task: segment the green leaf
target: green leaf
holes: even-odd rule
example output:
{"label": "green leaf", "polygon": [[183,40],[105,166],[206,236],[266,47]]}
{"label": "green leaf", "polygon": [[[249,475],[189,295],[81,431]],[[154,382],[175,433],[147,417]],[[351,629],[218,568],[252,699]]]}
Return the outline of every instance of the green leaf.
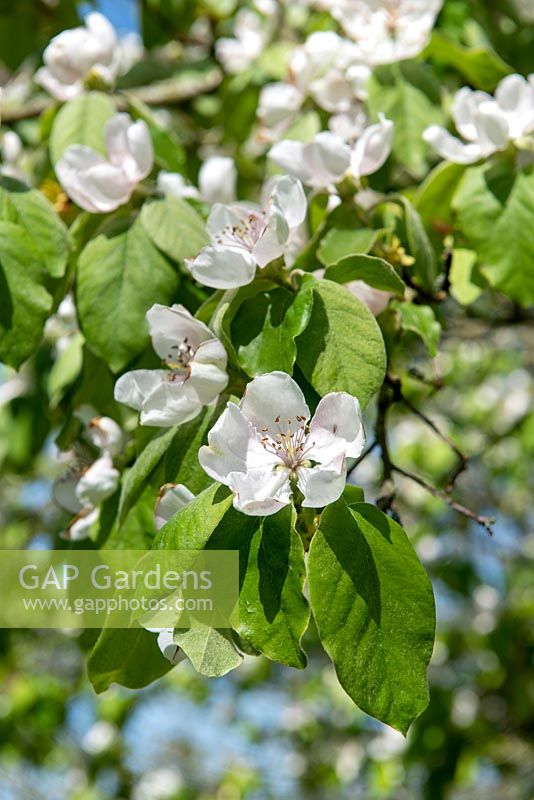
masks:
{"label": "green leaf", "polygon": [[67,102],[59,111],[54,121],[50,138],[50,155],[51,161],[54,166],[70,145],[84,145],[104,154],[106,153],[104,137],[104,131],[106,123],[115,113],[115,107],[110,97],[100,92],[89,92]]}
{"label": "green leaf", "polygon": [[89,242],[80,255],[78,266],[77,303],[81,326],[88,345],[97,355],[106,361],[114,372],[120,371],[145,348],[148,342],[148,332],[145,316],[147,310],[155,303],[167,304],[171,299],[178,285],[178,275],[170,264],[152,244],[138,218],[127,232],[109,237],[101,235]]}
{"label": "green leaf", "polygon": [[521,304],[528,305],[534,302],[534,253],[532,247],[532,216],[534,208],[534,169],[530,166],[516,173],[508,162],[500,162],[495,164],[487,163],[467,170],[453,202],[459,226],[470,247],[478,253],[482,272],[490,284]]}
{"label": "green leaf", "polygon": [[294,529],[294,512],[288,508],[271,517],[263,518],[248,516],[236,511],[232,505],[233,495],[218,484],[214,484],[203,492],[177,514],[162,528],[154,546],[159,549],[222,549],[239,551],[241,584],[239,615],[240,623],[237,632],[254,648],[268,657],[294,667],[302,668],[307,663],[299,643],[308,624],[309,612],[303,595],[304,573],[304,559],[301,541]]}
{"label": "green leaf", "polygon": [[513,72],[512,68],[501,59],[499,55],[487,47],[481,48],[469,48],[461,46],[439,31],[434,31],[430,42],[425,52],[426,56],[435,58],[442,62],[455,68],[474,87],[489,92],[493,92],[500,81],[505,77]]}
{"label": "green leaf", "polygon": [[432,357],[436,356],[441,334],[441,327],[435,316],[434,312],[430,306],[417,305],[409,302],[402,302],[392,301],[391,307],[399,313],[401,327],[405,330],[411,331],[420,337],[423,341],[429,352]]}
{"label": "green leaf", "polygon": [[306,573],[302,541],[295,529],[296,514],[293,507],[288,507],[271,516],[260,518],[250,540],[245,574],[240,595],[239,624],[239,635],[243,637],[257,650],[271,659],[296,668],[305,668],[306,657],[301,647],[301,639],[309,624],[309,608],[303,594]]}
{"label": "green leaf", "polygon": [[311,605],[318,628],[320,640],[333,663],[341,685],[361,709],[405,734],[413,721],[428,705],[426,670],[432,653],[435,622],[433,594],[429,579],[403,529],[373,506],[361,503],[349,508],[340,500],[325,509],[310,548],[308,567]]}
{"label": "green leaf", "polygon": [[[207,434],[215,422],[225,404],[222,400],[218,406],[205,408],[199,416],[190,422],[164,430],[158,431],[143,449],[132,466],[127,472],[123,480],[119,508],[119,519],[122,521],[130,508],[135,503],[141,492],[156,470],[161,479],[156,489],[168,482],[184,483],[193,492],[203,489],[210,481],[198,463],[198,450],[207,440]],[[163,475],[157,468],[160,464],[163,468]]]}
{"label": "green leaf", "polygon": [[150,238],[158,248],[175,261],[181,261],[188,257],[194,257],[208,242],[205,225],[198,213],[186,201],[173,197],[166,197],[165,199],[152,201],[144,204],[140,216],[141,222]]}
{"label": "green leaf", "polygon": [[404,212],[405,233],[410,253],[415,259],[414,270],[424,288],[432,292],[438,273],[438,264],[435,251],[427,234],[420,216],[408,199],[400,196],[397,201],[402,205]]}
{"label": "green leaf", "polygon": [[375,243],[380,231],[369,229],[359,229],[353,230],[347,229],[333,228],[326,233],[321,242],[317,250],[317,256],[320,262],[328,267],[344,258],[352,255],[368,253]]}
{"label": "green leaf", "polygon": [[377,289],[403,295],[405,288],[405,284],[391,264],[382,258],[366,255],[353,255],[342,259],[326,269],[325,275],[326,279],[339,283],[346,283],[356,280],[360,280]]}
{"label": "green leaf", "polygon": [[195,627],[188,629],[174,629],[174,641],[184,652],[190,660],[197,672],[208,677],[219,677],[240,666],[243,659],[236,649],[231,639],[229,631],[212,628],[198,623]]}
{"label": "green leaf", "polygon": [[303,286],[313,288],[314,301],[309,324],[298,340],[298,353],[297,362],[307,380],[321,396],[334,391],[345,391],[357,397],[363,409],[382,384],[386,367],[386,358],[383,338],[376,320],[366,306],[342,286],[327,280],[318,280],[311,276],[305,276]]}
{"label": "green leaf", "polygon": [[25,230],[28,237],[36,248],[50,275],[54,277],[60,277],[64,275],[70,252],[69,238],[67,229],[56,213],[51,203],[38,191],[10,178],[0,177],[0,218],[4,221],[15,223]]}
{"label": "green leaf", "polygon": [[452,212],[451,203],[459,183],[465,172],[466,166],[443,161],[430,173],[417,190],[414,200],[414,206],[426,228],[435,242],[439,245],[446,234],[452,230]]}
{"label": "green leaf", "polygon": [[41,340],[45,322],[52,309],[52,297],[46,287],[47,274],[38,251],[33,245],[25,229],[11,222],[0,222],[0,361],[17,368],[35,351]]}
{"label": "green leaf", "polygon": [[157,644],[157,635],[141,628],[127,629],[117,629],[105,628],[101,632],[87,662],[88,677],[97,693],[105,692],[113,682],[131,689],[138,689],[146,686],[166,674],[172,667],[171,662],[164,658]]}
{"label": "green leaf", "polygon": [[443,124],[444,116],[440,106],[440,87],[428,66],[420,62],[406,61],[392,67],[381,67],[374,70],[369,85],[369,95],[368,104],[371,114],[376,117],[381,112],[395,123],[393,153],[398,163],[406,168],[416,177],[423,177],[427,169],[426,162],[428,148],[422,138],[425,128],[433,124]]}
{"label": "green leaf", "polygon": [[291,374],[297,353],[296,339],[303,331],[308,323],[312,305],[311,289],[294,293],[282,288],[276,288],[259,292],[241,301],[238,294],[227,312],[233,317],[230,328],[231,338],[240,365],[250,377],[276,370],[281,370]]}
{"label": "green leaf", "polygon": [[467,306],[471,304],[479,297],[483,290],[481,283],[480,276],[476,276],[477,253],[471,250],[459,248],[454,248],[452,255],[452,260],[449,277],[451,286],[450,292],[454,299],[462,305]]}

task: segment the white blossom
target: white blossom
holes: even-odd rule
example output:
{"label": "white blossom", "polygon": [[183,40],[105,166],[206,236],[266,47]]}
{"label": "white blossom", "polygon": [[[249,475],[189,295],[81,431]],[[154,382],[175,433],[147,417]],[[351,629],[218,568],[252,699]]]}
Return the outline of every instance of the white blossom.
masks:
{"label": "white blossom", "polygon": [[260,94],[257,113],[262,124],[271,131],[272,135],[276,138],[276,134],[283,131],[293,122],[305,99],[301,91],[294,85],[282,82],[275,82],[264,87]]}
{"label": "white blossom", "polygon": [[393,122],[381,116],[380,122],[366,128],[351,147],[339,136],[331,132],[320,132],[310,142],[306,143],[290,140],[284,140],[274,145],[269,152],[268,157],[281,168],[307,185],[314,187],[325,187],[340,182],[348,174],[357,180],[375,172],[384,164],[390,154],[393,138]]}
{"label": "white blossom", "polygon": [[21,139],[15,131],[8,130],[3,135],[1,140],[0,149],[2,160],[0,171],[1,174],[22,181],[26,181],[26,177],[19,165],[23,152],[23,147]]}
{"label": "white blossom", "polygon": [[184,423],[193,419],[201,412],[202,408],[215,400],[228,383],[228,377],[226,372],[227,356],[223,346],[206,325],[196,319],[181,305],[166,306],[154,304],[146,315],[153,346],[166,368],[150,370],[142,369],[129,372],[120,377],[115,386],[115,399],[141,412],[140,421],[142,425],[166,427]]}
{"label": "white blossom", "polygon": [[43,54],[44,66],[36,72],[35,80],[54,97],[61,101],[66,101],[84,92],[85,81],[92,75],[96,76],[106,83],[111,85],[115,80],[120,62],[120,52],[116,33],[110,22],[101,13],[91,13],[87,17],[83,26],[61,32],[51,40]]}
{"label": "white blossom", "polygon": [[231,288],[245,285],[253,281],[257,267],[262,268],[275,259],[283,255],[290,237],[291,230],[299,226],[305,218],[307,207],[306,198],[301,183],[290,176],[282,176],[274,183],[271,195],[265,207],[250,203],[214,204],[208,219],[207,228],[212,244],[203,248],[197,258],[186,260],[186,265],[197,281],[213,288]]}
{"label": "white blossom", "polygon": [[306,507],[323,507],[339,499],[346,482],[347,458],[356,458],[363,450],[365,438],[358,400],[347,393],[339,392],[328,394],[320,402],[313,418],[300,388],[290,376],[282,372],[273,372],[254,379],[248,386],[238,406],[230,402],[208,436],[208,444],[199,450],[199,462],[209,476],[228,486],[234,494],[234,508],[251,516],[274,514],[290,502],[296,486],[304,498],[302,504]]}
{"label": "white blossom", "polygon": [[218,39],[215,45],[216,56],[223,66],[226,72],[234,75],[247,70],[261,54],[271,34],[272,27],[270,14],[263,16],[248,8],[241,8],[236,15],[234,29],[234,38],[225,37]]}
{"label": "white blossom", "polygon": [[451,114],[457,130],[465,141],[453,136],[445,128],[435,125],[428,127],[423,135],[424,140],[444,159],[458,164],[470,164],[487,157],[498,151],[506,149],[509,143],[531,133],[534,129],[534,82],[516,74],[505,77],[499,84],[493,97],[485,92],[472,90],[468,87],[462,88],[456,95],[451,108]]}
{"label": "white blossom", "polygon": [[324,3],[349,37],[354,41],[357,56],[362,62],[371,66],[396,62],[416,56],[427,44],[437,16],[444,0],[330,0]]}
{"label": "white blossom", "polygon": [[229,203],[235,201],[236,197],[237,171],[234,159],[226,156],[213,156],[206,159],[200,168],[198,177],[199,185],[198,189],[187,182],[182,174],[163,171],[158,172],[157,187],[163,194],[180,198],[202,200],[210,204],[218,203]]}
{"label": "white blossom", "polygon": [[128,114],[118,113],[107,122],[105,130],[105,139],[108,159],[91,148],[83,145],[70,145],[56,165],[56,174],[66,193],[84,210],[94,213],[104,213],[114,210],[129,200],[137,184],[150,173],[153,163],[153,147],[148,127],[143,120],[133,122]]}
{"label": "white blossom", "polygon": [[192,500],[196,497],[185,485],[169,483],[161,487],[158,496],[155,509],[155,522],[157,531],[176,514],[180,510]]}
{"label": "white blossom", "polygon": [[123,434],[121,429],[117,422],[110,417],[102,416],[95,416],[88,422],[88,436],[92,444],[104,453],[106,453],[113,457],[121,451],[123,443]]}

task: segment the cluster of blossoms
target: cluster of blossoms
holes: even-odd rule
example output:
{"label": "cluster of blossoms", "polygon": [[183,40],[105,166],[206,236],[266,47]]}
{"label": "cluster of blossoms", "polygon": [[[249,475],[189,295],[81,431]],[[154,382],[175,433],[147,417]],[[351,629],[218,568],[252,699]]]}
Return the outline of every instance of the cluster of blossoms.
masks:
{"label": "cluster of blossoms", "polygon": [[61,101],[65,101],[77,96],[83,92],[87,83],[95,80],[111,87],[119,75],[125,73],[142,57],[143,49],[138,35],[130,34],[122,40],[118,39],[116,32],[108,19],[99,13],[90,13],[85,20],[85,25],[61,32],[51,40],[43,55],[44,65],[36,74],[35,80],[55,98]]}
{"label": "cluster of blossoms", "polygon": [[54,487],[54,496],[57,503],[63,508],[75,515],[64,534],[64,538],[73,541],[77,541],[87,538],[92,528],[98,520],[100,512],[99,505],[114,493],[119,485],[120,473],[113,465],[113,458],[120,452],[123,442],[123,434],[118,424],[110,417],[94,416],[92,409],[82,407],[77,414],[86,425],[85,433],[90,442],[99,452],[98,458],[92,463],[85,463],[85,459],[78,459],[68,472],[57,481]]}
{"label": "cluster of blossoms", "polygon": [[424,132],[424,139],[443,159],[460,164],[470,164],[487,157],[498,151],[506,149],[511,141],[521,144],[520,140],[534,131],[534,75],[530,75],[528,80],[517,74],[506,76],[498,85],[494,97],[483,91],[474,91],[467,87],[462,88],[456,95],[451,108],[451,114],[457,130],[466,142],[456,138],[445,129],[438,126],[431,126]]}
{"label": "cluster of blossoms", "polygon": [[255,0],[253,8],[243,7],[236,13],[234,27],[234,37],[220,37],[215,44],[216,55],[228,74],[238,74],[249,68],[260,55],[274,32],[277,7],[276,0]]}

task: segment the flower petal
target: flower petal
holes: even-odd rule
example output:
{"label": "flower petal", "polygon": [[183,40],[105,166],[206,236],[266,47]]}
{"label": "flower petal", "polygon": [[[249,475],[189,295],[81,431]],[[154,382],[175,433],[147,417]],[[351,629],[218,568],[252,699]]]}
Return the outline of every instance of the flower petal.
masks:
{"label": "flower petal", "polygon": [[334,502],[342,495],[346,482],[346,470],[344,457],[340,456],[337,460],[328,465],[319,465],[312,468],[298,468],[297,477],[298,487],[304,496],[303,507],[321,508]]}
{"label": "flower petal", "polygon": [[168,370],[135,370],[126,373],[117,380],[114,390],[114,397],[116,401],[127,405],[136,410],[141,410],[143,403],[147,396],[157,388],[162,382],[166,380],[168,374]]}
{"label": "flower petal", "polygon": [[198,256],[194,259],[187,259],[185,263],[195,279],[206,286],[221,289],[235,288],[251,283],[256,273],[256,260],[252,254],[242,249],[224,247],[220,246],[208,246],[203,248]]}
{"label": "flower petal", "polygon": [[318,461],[322,464],[328,464],[340,455],[353,458],[357,458],[361,453],[365,444],[365,435],[359,402],[356,398],[346,392],[336,392],[329,394],[322,398],[310,423],[308,442],[314,443],[308,457],[314,461]]}
{"label": "flower petal", "polygon": [[242,513],[253,516],[267,516],[276,513],[291,502],[291,489],[289,479],[289,471],[285,469],[275,469],[268,465],[249,470],[247,473],[237,472],[229,476],[229,486],[234,492],[234,507]]}
{"label": "flower petal", "polygon": [[207,404],[213,401],[228,384],[228,375],[226,371],[227,361],[227,353],[221,342],[217,339],[210,339],[200,345],[189,365],[190,373],[188,381],[194,389],[203,404]]}
{"label": "flower petal", "polygon": [[93,526],[95,525],[99,518],[100,512],[99,508],[85,508],[71,520],[65,533],[62,537],[69,541],[80,541],[86,539],[89,535]]}
{"label": "flower petal", "polygon": [[289,228],[284,213],[280,208],[273,204],[270,213],[267,225],[252,250],[252,254],[257,264],[260,268],[264,268],[269,263],[283,254],[285,245],[289,236]]}
{"label": "flower petal", "polygon": [[309,419],[310,412],[301,389],[298,385],[287,373],[276,371],[255,378],[248,384],[239,406],[244,417],[251,422],[258,432],[266,432],[274,439],[280,432],[285,433],[291,430],[295,431],[300,425],[299,418],[303,421]]}
{"label": "flower petal", "polygon": [[127,113],[118,113],[107,122],[105,132],[106,145],[110,162],[124,171],[130,181],[135,183],[147,176],[152,168],[154,155],[152,143],[148,127],[142,119],[134,122]]}
{"label": "flower petal", "polygon": [[208,434],[208,444],[201,447],[198,454],[199,462],[206,473],[211,477],[227,485],[229,474],[237,472],[247,472],[247,455],[250,439],[256,438],[250,424],[235,404],[230,402],[227,407]]}
{"label": "flower petal", "polygon": [[298,227],[305,219],[307,211],[307,200],[301,182],[293,177],[286,175],[279,178],[273,183],[271,193],[271,201],[281,209],[290,228]]}
{"label": "flower petal", "polygon": [[160,490],[156,504],[155,511],[155,519],[156,529],[158,530],[178,512],[186,505],[194,499],[195,495],[183,484],[166,484]]}
{"label": "flower petal", "polygon": [[[203,405],[194,389],[181,381],[168,379],[160,384],[144,400],[140,416],[140,425],[168,427],[183,424],[195,418],[201,412]],[[172,376],[171,372],[167,371],[167,376]]]}
{"label": "flower petal", "polygon": [[390,154],[393,140],[394,128],[393,122],[382,116],[379,123],[366,128],[355,144],[351,157],[351,172],[357,178],[369,175],[377,171],[385,162]]}
{"label": "flower petal", "polygon": [[424,131],[423,136],[424,141],[432,147],[442,158],[453,163],[464,164],[472,164],[481,158],[482,154],[479,145],[474,143],[465,144],[460,140],[449,133],[445,128],[435,125],[429,127]]}
{"label": "flower petal", "polygon": [[207,159],[202,165],[199,172],[198,180],[200,192],[203,199],[210,204],[219,203],[232,203],[236,198],[237,169],[233,158],[220,156],[214,156]]}
{"label": "flower petal", "polygon": [[76,495],[78,499],[83,506],[96,506],[112,494],[113,494],[117,487],[119,482],[120,474],[113,466],[111,458],[106,454],[97,459],[83,474],[78,482],[76,489]]}
{"label": "flower petal", "polygon": [[215,338],[212,333],[206,325],[193,317],[191,313],[182,305],[176,304],[170,307],[159,304],[155,304],[145,313],[154,350],[160,358],[166,361],[173,361],[176,357],[176,349],[186,338],[188,343],[195,351],[202,342]]}

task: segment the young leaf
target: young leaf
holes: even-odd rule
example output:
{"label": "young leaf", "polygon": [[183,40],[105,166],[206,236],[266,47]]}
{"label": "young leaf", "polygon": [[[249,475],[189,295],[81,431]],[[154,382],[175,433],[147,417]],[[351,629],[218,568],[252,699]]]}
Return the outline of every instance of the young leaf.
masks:
{"label": "young leaf", "polygon": [[153,243],[163,252],[175,261],[182,261],[187,257],[195,257],[208,241],[204,223],[200,216],[186,201],[173,197],[167,197],[163,199],[145,203],[142,209],[140,217],[143,226]]}
{"label": "young leaf", "polygon": [[11,222],[0,222],[0,360],[16,368],[33,353],[41,340],[44,324],[52,308],[52,298],[46,287],[47,274],[38,251],[33,245],[27,232],[22,227]]}
{"label": "young leaf", "polygon": [[399,302],[393,301],[391,305],[394,310],[398,311],[400,318],[400,324],[403,329],[411,331],[420,337],[423,341],[431,356],[436,356],[441,333],[441,327],[435,316],[434,312],[430,306],[424,306],[406,302]]}
{"label": "young leaf", "polygon": [[491,284],[521,304],[528,305],[534,302],[534,256],[532,248],[532,215],[534,191],[534,169],[530,166],[514,174],[512,164],[502,162],[495,164],[487,163],[467,170],[453,202],[459,225],[471,248],[477,251],[481,264],[481,271]]}
{"label": "young leaf", "polygon": [[317,256],[320,262],[327,267],[336,263],[342,259],[356,254],[367,253],[371,250],[380,232],[379,230],[365,229],[358,229],[354,230],[348,229],[333,228],[326,233],[317,250]]}
{"label": "young leaf", "polygon": [[309,324],[297,341],[298,351],[297,362],[305,377],[320,395],[336,391],[345,391],[357,397],[364,408],[382,384],[386,367],[386,357],[383,339],[376,320],[366,306],[343,287],[328,280],[319,280],[306,275],[302,287],[311,287],[313,291],[313,306]]}
{"label": "young leaf", "polygon": [[111,237],[101,235],[89,242],[81,253],[78,264],[77,302],[81,326],[88,345],[97,355],[106,361],[114,372],[120,371],[145,348],[148,341],[148,332],[145,316],[147,310],[155,303],[165,304],[170,301],[178,285],[178,275],[170,264],[153,245],[138,218],[127,231]]}
{"label": "young leaf", "polygon": [[54,166],[70,145],[85,145],[104,154],[106,153],[104,137],[105,125],[115,112],[115,107],[109,96],[100,92],[88,92],[67,102],[59,111],[54,121],[50,138],[50,155],[51,161]]}
{"label": "young leaf", "polygon": [[219,677],[240,666],[243,659],[236,649],[231,639],[230,632],[223,629],[217,629],[198,624],[194,627],[189,629],[174,629],[174,641],[182,649],[198,672],[206,677]]}
{"label": "young leaf", "polygon": [[52,277],[58,278],[64,275],[70,252],[69,235],[66,227],[56,213],[51,203],[38,191],[10,178],[0,177],[0,220],[15,223],[25,230],[26,234],[38,251],[41,259]]}
{"label": "young leaf", "polygon": [[346,257],[327,268],[325,275],[326,279],[339,283],[346,283],[356,280],[361,280],[373,287],[380,290],[392,292],[396,294],[404,295],[405,284],[391,264],[383,259],[378,257],[360,254]]}
{"label": "young leaf", "polygon": [[397,198],[404,210],[405,233],[411,255],[415,258],[414,271],[425,289],[432,291],[438,272],[438,266],[436,254],[427,234],[420,216],[408,199],[404,197]]}
{"label": "young leaf", "polygon": [[312,290],[303,289],[296,294],[280,287],[265,291],[261,291],[239,303],[238,296],[234,302],[240,306],[236,309],[229,307],[229,315],[235,314],[231,323],[231,337],[240,366],[251,377],[275,370],[281,370],[291,374],[297,353],[296,339],[303,331],[308,323],[312,305]]}
{"label": "young leaf", "polygon": [[323,511],[318,531],[312,539],[308,567],[311,605],[323,646],[332,660],[341,685],[361,709],[405,734],[413,720],[426,708],[428,701],[426,671],[432,652],[435,622],[434,602],[430,581],[403,529],[396,523],[373,506],[362,503],[348,508],[342,499]]}
{"label": "young leaf", "polygon": [[146,686],[164,675],[172,668],[172,664],[162,655],[157,644],[157,635],[140,628],[118,629],[104,628],[101,632],[88,660],[87,667],[89,679],[97,693],[105,692],[113,682],[131,689],[138,689]]}
{"label": "young leaf", "polygon": [[493,92],[499,82],[505,77],[513,72],[512,68],[502,60],[498,54],[488,48],[487,44],[482,48],[471,48],[463,47],[439,31],[434,31],[430,42],[426,50],[427,55],[455,68],[475,88],[489,92]]}

